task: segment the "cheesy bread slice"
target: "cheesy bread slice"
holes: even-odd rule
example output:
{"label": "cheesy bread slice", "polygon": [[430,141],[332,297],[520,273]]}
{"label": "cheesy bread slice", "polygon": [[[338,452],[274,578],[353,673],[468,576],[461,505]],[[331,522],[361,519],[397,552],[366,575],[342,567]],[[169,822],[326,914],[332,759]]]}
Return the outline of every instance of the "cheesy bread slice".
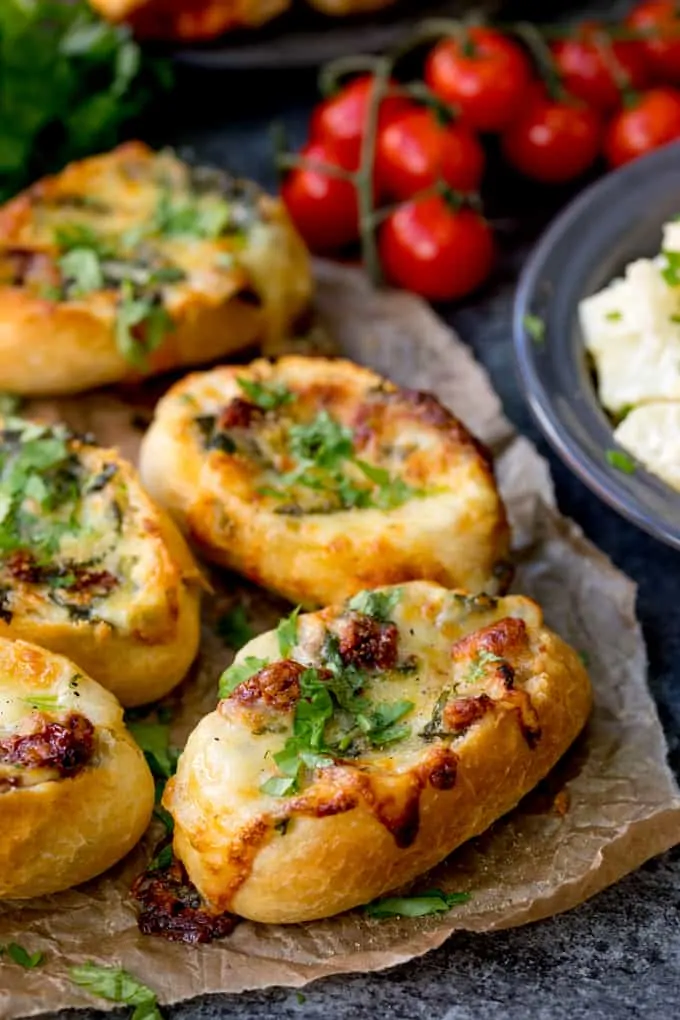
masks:
{"label": "cheesy bread slice", "polygon": [[190,167],[167,151],[157,153],[139,142],[130,142],[108,153],[68,165],[59,175],[43,179],[0,209],[0,389],[19,394],[64,394],[211,360],[267,339],[273,341],[285,334],[308,302],[311,288],[308,254],[281,204],[247,182],[237,182],[223,172]]}
{"label": "cheesy bread slice", "polygon": [[144,492],[133,468],[114,451],[97,447],[91,437],[74,435],[64,426],[46,426],[15,418],[0,419],[0,637],[21,638],[68,656],[129,707],[159,699],[183,678],[198,650],[200,574],[177,528]]}
{"label": "cheesy bread slice", "polygon": [[361,592],[342,605],[283,621],[278,630],[258,637],[241,650],[220,681],[221,702],[192,732],[163,800],[175,821],[174,849],[210,908],[267,923],[290,923],[321,918],[355,907],[415,879],[509,810],[547,774],[584,726],[592,703],[589,680],[577,653],[545,627],[539,607],[526,597],[473,596],[425,581]]}
{"label": "cheesy bread slice", "polygon": [[202,554],[307,607],[329,604],[363,588],[418,578],[495,593],[507,582],[509,535],[504,507],[496,487],[489,455],[449,411],[428,394],[400,389],[369,370],[346,360],[291,356],[273,362],[259,360],[246,367],[228,366],[188,376],[164,396],[142,445],[139,468],[148,491],[171,513]]}
{"label": "cheesy bread slice", "polygon": [[68,659],[28,643],[0,638],[0,818],[0,899],[22,899],[54,893],[93,878],[121,859],[138,842],[150,820],[154,802],[154,781],[142,753],[123,724],[123,710],[112,694],[102,688]]}

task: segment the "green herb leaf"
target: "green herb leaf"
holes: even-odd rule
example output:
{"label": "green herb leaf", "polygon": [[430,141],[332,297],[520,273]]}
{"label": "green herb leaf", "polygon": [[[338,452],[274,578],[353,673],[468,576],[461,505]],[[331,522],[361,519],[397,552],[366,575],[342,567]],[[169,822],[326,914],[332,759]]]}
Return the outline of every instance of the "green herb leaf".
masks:
{"label": "green herb leaf", "polygon": [[148,870],[165,870],[173,863],[173,853],[172,846],[169,844],[164,847],[153,857],[148,866]]}
{"label": "green herb leaf", "polygon": [[306,996],[302,993],[297,991],[296,995],[296,999],[299,1005],[300,1004],[304,1004],[307,1000],[306,1001]]}
{"label": "green herb leaf", "polygon": [[351,430],[334,420],[324,409],[309,424],[292,426],[289,435],[292,454],[301,461],[306,461],[319,467],[328,469],[337,467],[339,463],[353,455],[353,436]]}
{"label": "green herb leaf", "polygon": [[662,252],[665,264],[661,270],[661,274],[666,283],[670,286],[676,286],[680,285],[680,252],[665,249]]}
{"label": "green herb leaf", "polygon": [[110,244],[101,237],[90,227],[80,223],[74,222],[61,224],[55,229],[54,238],[55,242],[64,254],[83,249],[89,250],[102,259],[113,255]]}
{"label": "green herb leaf", "polygon": [[621,312],[617,310],[612,310],[605,314],[605,320],[612,322],[616,322],[621,321],[623,317]]}
{"label": "green herb leaf", "polygon": [[59,267],[68,288],[69,296],[76,297],[101,289],[104,284],[104,279],[99,258],[93,250],[86,248],[74,248],[59,259]]}
{"label": "green herb leaf", "polygon": [[365,906],[364,911],[368,916],[376,918],[403,917],[417,917],[448,912],[454,906],[463,904],[469,901],[471,897],[469,893],[456,893],[448,894],[438,889],[434,889],[417,895],[404,897],[390,897],[377,900]]}
{"label": "green herb leaf", "polygon": [[173,775],[176,767],[177,756],[171,749],[169,743],[169,726],[160,723],[144,721],[132,721],[127,724],[130,732],[144,753],[153,774],[162,779],[166,779]]}
{"label": "green herb leaf", "polygon": [[293,610],[289,616],[280,620],[277,629],[277,636],[280,654],[283,659],[288,658],[292,650],[297,643],[297,637],[298,617],[302,607],[298,606]]}
{"label": "green herb leaf", "polygon": [[264,411],[274,410],[293,401],[296,396],[281,382],[262,383],[242,377],[237,377],[238,384],[251,402]]}
{"label": "green herb leaf", "polygon": [[22,699],[22,701],[35,710],[48,713],[59,711],[63,706],[60,697],[56,695],[36,695],[29,698]]}
{"label": "green herb leaf", "polygon": [[193,199],[187,198],[174,201],[170,193],[165,192],[159,202],[153,224],[153,231],[165,236],[187,236],[206,239],[216,239],[224,232],[231,219],[231,210],[229,204],[217,194]]}
{"label": "green herb leaf", "polygon": [[12,942],[5,947],[7,953],[13,962],[26,969],[33,969],[40,965],[44,959],[44,954],[40,951],[30,954],[22,945]]}
{"label": "green herb leaf", "polygon": [[280,797],[285,796],[289,793],[293,792],[296,786],[296,778],[292,777],[274,776],[265,781],[259,788],[262,792],[271,796]]}
{"label": "green herb leaf", "polygon": [[622,451],[612,449],[606,451],[606,459],[609,464],[616,469],[621,472],[628,475],[635,473],[636,469],[636,463],[629,455]]}
{"label": "green herb leaf", "polygon": [[231,648],[237,651],[250,641],[254,634],[243,605],[237,605],[218,618],[216,628],[218,636]]}
{"label": "green herb leaf", "polygon": [[[167,335],[174,328],[173,319],[155,296],[136,296],[133,286],[128,280],[122,284],[116,315],[115,332],[116,344],[120,352],[126,360],[136,367],[143,370],[147,367],[148,355],[159,348]],[[132,331],[143,325],[143,336]]]}
{"label": "green herb leaf", "polygon": [[24,398],[16,394],[4,392],[0,392],[0,416],[5,417],[16,415],[23,405]]}
{"label": "green herb leaf", "polygon": [[523,324],[526,331],[535,343],[541,343],[544,341],[546,332],[546,322],[540,317],[533,314],[526,314],[523,320]]}
{"label": "green herb leaf", "polygon": [[234,663],[227,668],[222,674],[219,681],[219,694],[220,698],[226,698],[242,683],[258,672],[268,664],[268,660],[258,658],[251,656],[247,656],[242,662]]}
{"label": "green herb leaf", "polygon": [[91,962],[70,968],[69,975],[72,982],[88,991],[92,995],[112,1002],[130,1005],[135,1007],[131,1020],[162,1020],[162,1015],[158,1009],[156,994],[147,986],[138,981],[134,976],[122,968],[113,966],[101,966]]}
{"label": "green herb leaf", "polygon": [[402,588],[395,588],[385,591],[365,590],[359,592],[348,601],[348,608],[354,611],[371,617],[380,622],[386,622],[390,621],[394,610],[399,603],[402,595]]}
{"label": "green herb leaf", "polygon": [[467,684],[474,684],[483,681],[489,673],[489,667],[496,666],[504,661],[502,657],[491,652],[486,649],[482,649],[477,653],[463,678],[463,682]]}

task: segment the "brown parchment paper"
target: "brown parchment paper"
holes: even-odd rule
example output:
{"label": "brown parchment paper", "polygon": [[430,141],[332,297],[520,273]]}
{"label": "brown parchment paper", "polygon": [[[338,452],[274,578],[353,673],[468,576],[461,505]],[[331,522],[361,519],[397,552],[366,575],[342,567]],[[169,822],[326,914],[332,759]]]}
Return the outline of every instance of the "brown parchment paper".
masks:
{"label": "brown parchment paper", "polygon": [[[666,744],[646,682],[646,653],[635,613],[635,587],[556,510],[547,466],[527,440],[516,437],[484,372],[450,330],[420,300],[403,293],[376,293],[358,271],[323,263],[317,265],[319,318],[342,352],[381,371],[400,384],[432,390],[496,453],[498,479],[511,514],[518,567],[513,589],[531,595],[543,605],[549,624],[582,651],[588,662],[595,690],[595,708],[587,730],[549,778],[514,811],[414,885],[472,892],[471,901],[444,916],[405,920],[372,921],[356,911],[325,921],[292,926],[239,925],[231,938],[195,948],[139,935],[127,893],[132,879],[143,869],[155,840],[153,831],[127,859],[102,878],[62,894],[17,905],[0,905],[0,944],[14,940],[46,954],[46,964],[34,972],[0,961],[0,1016],[5,1020],[69,1006],[93,1005],[91,997],[68,982],[67,967],[86,960],[123,965],[158,992],[161,1003],[210,992],[232,992],[275,985],[299,986],[324,975],[387,968],[437,947],[455,930],[488,931],[532,921],[569,909],[680,840],[680,795],[666,763]],[[174,738],[180,746],[199,716],[214,707],[217,677],[233,656],[215,634],[215,620],[235,602],[243,602],[258,631],[274,626],[285,605],[224,572],[215,576],[216,596],[206,599],[204,637],[199,663],[173,700],[176,708]],[[116,444],[134,460],[141,434],[132,424],[134,410],[151,404],[149,393],[129,390],[33,404],[28,413],[64,418],[75,428],[93,430],[101,442]]]}

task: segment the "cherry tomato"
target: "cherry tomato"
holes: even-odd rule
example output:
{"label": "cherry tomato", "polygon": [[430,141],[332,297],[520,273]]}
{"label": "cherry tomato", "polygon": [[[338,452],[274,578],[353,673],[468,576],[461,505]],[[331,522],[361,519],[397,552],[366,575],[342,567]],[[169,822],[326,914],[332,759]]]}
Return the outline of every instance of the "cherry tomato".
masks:
{"label": "cherry tomato", "polygon": [[[355,79],[345,86],[334,96],[318,105],[312,117],[310,134],[312,139],[321,141],[332,146],[342,166],[349,170],[356,170],[359,164],[373,82],[373,76],[366,75]],[[381,102],[378,124],[381,128],[394,116],[415,108],[414,104],[404,97],[387,95]]]}
{"label": "cherry tomato", "polygon": [[[356,191],[352,182],[310,167],[299,167],[292,170],[281,186],[281,196],[293,220],[305,241],[313,251],[322,252],[341,248],[358,238],[358,208]],[[330,147],[318,142],[311,142],[302,149],[300,155],[311,161],[339,166],[337,155]]]}
{"label": "cherry tomato", "polygon": [[503,130],[521,110],[526,92],[532,77],[531,66],[522,49],[511,40],[497,32],[479,27],[471,27],[468,32],[468,44],[448,38],[437,44],[428,56],[425,67],[426,84],[445,102],[457,106],[465,123],[472,128],[485,132],[495,132]]}
{"label": "cherry tomato", "polygon": [[396,200],[406,200],[422,190],[433,185],[441,178],[454,190],[469,192],[477,190],[483,174],[485,158],[481,144],[468,128],[454,123],[443,125],[431,110],[417,109],[393,120],[379,131],[376,148],[375,174],[380,193]]}
{"label": "cherry tomato", "polygon": [[659,87],[640,94],[632,106],[620,112],[609,125],[605,136],[604,151],[610,166],[617,167],[680,138],[680,92],[669,87]]}
{"label": "cherry tomato", "polygon": [[657,81],[680,84],[680,12],[674,0],[651,0],[637,6],[629,16],[626,23],[629,27],[656,35],[641,43],[651,71]]}
{"label": "cherry tomato", "polygon": [[621,103],[621,89],[617,77],[617,68],[624,84],[638,90],[647,84],[647,63],[642,45],[634,41],[613,41],[598,43],[597,33],[603,29],[597,23],[588,22],[581,25],[574,37],[553,44],[553,54],[564,85],[568,92],[604,113],[616,109]]}
{"label": "cherry tomato", "polygon": [[601,121],[596,113],[579,100],[569,98],[559,101],[551,99],[539,85],[534,88],[522,114],[508,129],[502,139],[503,151],[509,163],[526,176],[545,183],[562,183],[578,177],[593,164],[598,156],[602,132]]}
{"label": "cherry tomato", "polygon": [[379,252],[384,272],[390,282],[434,301],[452,300],[468,294],[486,280],[492,268],[494,259],[494,240],[489,225],[481,216],[469,209],[454,210],[439,195],[410,201],[401,206],[386,219],[379,234]]}

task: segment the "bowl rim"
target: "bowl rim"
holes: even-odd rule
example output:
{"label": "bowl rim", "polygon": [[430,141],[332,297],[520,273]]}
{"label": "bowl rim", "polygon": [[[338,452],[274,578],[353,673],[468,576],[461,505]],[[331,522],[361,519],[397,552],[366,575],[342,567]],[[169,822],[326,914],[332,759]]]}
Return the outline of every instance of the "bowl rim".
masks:
{"label": "bowl rim", "polygon": [[[564,208],[548,227],[532,250],[523,268],[515,295],[512,320],[516,369],[524,395],[532,415],[551,446],[575,475],[604,502],[647,533],[680,550],[680,496],[671,486],[641,466],[637,466],[635,474],[642,484],[658,490],[659,484],[671,503],[678,501],[677,526],[660,519],[653,509],[644,507],[637,496],[629,491],[620,472],[608,463],[603,448],[601,459],[597,459],[565,425],[543,380],[537,364],[538,346],[526,329],[525,321],[532,309],[554,247],[568,233],[585,220],[596,222],[590,213],[606,199],[607,194],[625,179],[632,187],[648,179],[658,166],[665,166],[671,159],[680,168],[680,141],[663,148],[608,174],[594,182]],[[617,445],[611,429],[612,448]]]}

